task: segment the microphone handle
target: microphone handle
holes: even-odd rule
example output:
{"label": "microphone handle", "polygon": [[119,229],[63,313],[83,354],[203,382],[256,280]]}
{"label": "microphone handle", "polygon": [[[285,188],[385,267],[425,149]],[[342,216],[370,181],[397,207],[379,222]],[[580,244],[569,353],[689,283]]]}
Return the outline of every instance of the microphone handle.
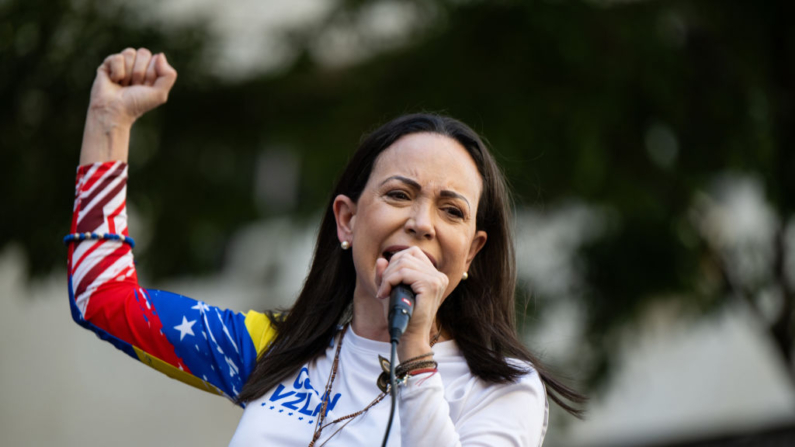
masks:
{"label": "microphone handle", "polygon": [[393,287],[390,295],[389,314],[388,314],[390,338],[392,342],[399,342],[400,338],[405,331],[411,318],[415,304],[415,295],[412,289],[408,285],[402,284]]}

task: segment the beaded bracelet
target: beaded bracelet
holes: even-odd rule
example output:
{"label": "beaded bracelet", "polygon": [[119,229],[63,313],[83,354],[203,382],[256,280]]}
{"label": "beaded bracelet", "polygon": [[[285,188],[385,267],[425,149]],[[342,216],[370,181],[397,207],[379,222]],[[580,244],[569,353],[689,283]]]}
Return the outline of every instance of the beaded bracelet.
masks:
{"label": "beaded bracelet", "polygon": [[133,238],[124,235],[108,233],[101,234],[85,232],[87,233],[77,233],[69,234],[63,238],[64,245],[75,241],[92,240],[116,240],[127,244],[133,249],[135,245]]}

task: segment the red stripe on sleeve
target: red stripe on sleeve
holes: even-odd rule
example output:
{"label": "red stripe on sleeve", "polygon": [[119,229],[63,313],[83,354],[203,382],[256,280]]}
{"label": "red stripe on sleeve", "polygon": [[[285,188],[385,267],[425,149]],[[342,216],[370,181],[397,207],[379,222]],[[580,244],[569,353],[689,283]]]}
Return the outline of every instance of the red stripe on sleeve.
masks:
{"label": "red stripe on sleeve", "polygon": [[[124,163],[119,163],[114,170],[107,175],[102,184],[98,185],[87,197],[81,199],[84,203],[89,204],[100,193],[107,188],[110,183],[112,183],[125,168]],[[91,189],[91,185],[97,181],[98,181],[111,165],[104,164],[100,168],[104,168],[102,172],[95,173],[90,180],[91,184],[87,184],[82,189],[82,191],[87,191]]]}
{"label": "red stripe on sleeve", "polygon": [[[98,240],[95,244],[84,253],[70,269],[70,274],[74,274],[80,265],[86,258],[88,256],[99,247],[107,241],[103,240]],[[70,253],[70,260],[72,256]]]}
{"label": "red stripe on sleeve", "polygon": [[[77,232],[89,232],[94,231],[102,225],[105,219],[104,208],[109,202],[116,198],[119,193],[126,187],[126,181],[121,181],[105,196],[95,205],[89,210],[87,215],[85,215],[78,225]],[[85,201],[86,205],[90,203],[89,201]]]}
{"label": "red stripe on sleeve", "polygon": [[125,209],[126,203],[125,199],[118,208],[112,212],[107,216],[108,232],[114,234],[116,233],[115,218]]}
{"label": "red stripe on sleeve", "polygon": [[[79,284],[73,284],[75,291],[74,295],[76,299],[80,297],[91,284],[104,272],[111,266],[118,261],[118,259],[128,253],[130,249],[129,245],[125,244],[120,244],[119,247],[110,254],[97,262],[81,280]],[[131,286],[135,287],[136,283]],[[91,298],[93,300],[93,294]],[[113,278],[110,279],[112,282]]]}
{"label": "red stripe on sleeve", "polygon": [[185,372],[190,373],[189,369],[176,354],[174,348],[163,334],[163,326],[158,316],[151,309],[146,306],[145,297],[139,295],[137,299],[130,280],[124,281],[113,281],[102,284],[90,300],[85,317],[88,321],[118,338],[177,368],[181,367]]}
{"label": "red stripe on sleeve", "polygon": [[[85,179],[85,182],[80,189],[79,194],[90,189],[113,164],[104,164],[97,167],[92,176]],[[82,179],[90,171],[93,165],[83,165],[78,168],[78,174]]]}

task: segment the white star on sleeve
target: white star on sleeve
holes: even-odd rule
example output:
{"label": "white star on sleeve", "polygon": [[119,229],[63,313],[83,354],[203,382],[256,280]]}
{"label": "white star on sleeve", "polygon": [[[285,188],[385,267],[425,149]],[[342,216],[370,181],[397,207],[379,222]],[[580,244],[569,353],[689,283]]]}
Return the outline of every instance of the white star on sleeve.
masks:
{"label": "white star on sleeve", "polygon": [[183,319],[181,324],[173,327],[180,332],[180,342],[186,334],[193,336],[195,335],[191,327],[197,322],[194,320],[188,321],[184,315]]}
{"label": "white star on sleeve", "polygon": [[200,301],[194,306],[190,308],[192,309],[199,310],[202,314],[205,312],[209,311],[209,306],[204,303],[205,302]]}

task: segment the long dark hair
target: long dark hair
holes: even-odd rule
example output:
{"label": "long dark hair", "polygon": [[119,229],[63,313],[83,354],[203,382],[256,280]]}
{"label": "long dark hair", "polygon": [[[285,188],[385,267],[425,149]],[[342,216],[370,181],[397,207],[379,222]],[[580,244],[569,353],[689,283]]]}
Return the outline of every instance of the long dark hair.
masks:
{"label": "long dark hair", "polygon": [[585,402],[584,397],[552,376],[535,356],[526,349],[518,339],[515,322],[515,301],[516,273],[514,249],[511,227],[512,204],[503,174],[477,133],[459,120],[434,114],[410,114],[390,121],[365,137],[351,159],[330,197],[320,227],[311,269],[298,299],[289,311],[277,315],[272,312],[268,314],[278,333],[266,355],[261,355],[254,370],[237,398],[239,403],[256,399],[300,369],[306,362],[323,353],[329,345],[338,325],[349,317],[356,279],[351,252],[340,249],[332,205],[336,195],[343,194],[357,202],[379,155],[404,135],[418,133],[435,133],[454,139],[465,148],[473,159],[483,180],[483,189],[479,202],[476,220],[477,229],[487,232],[488,241],[471,263],[469,280],[460,283],[438,310],[437,317],[441,325],[458,344],[473,375],[492,383],[502,383],[515,380],[528,371],[515,363],[511,363],[506,359],[514,358],[530,362],[546,385],[551,399],[572,414],[579,416],[582,410],[573,405]]}

